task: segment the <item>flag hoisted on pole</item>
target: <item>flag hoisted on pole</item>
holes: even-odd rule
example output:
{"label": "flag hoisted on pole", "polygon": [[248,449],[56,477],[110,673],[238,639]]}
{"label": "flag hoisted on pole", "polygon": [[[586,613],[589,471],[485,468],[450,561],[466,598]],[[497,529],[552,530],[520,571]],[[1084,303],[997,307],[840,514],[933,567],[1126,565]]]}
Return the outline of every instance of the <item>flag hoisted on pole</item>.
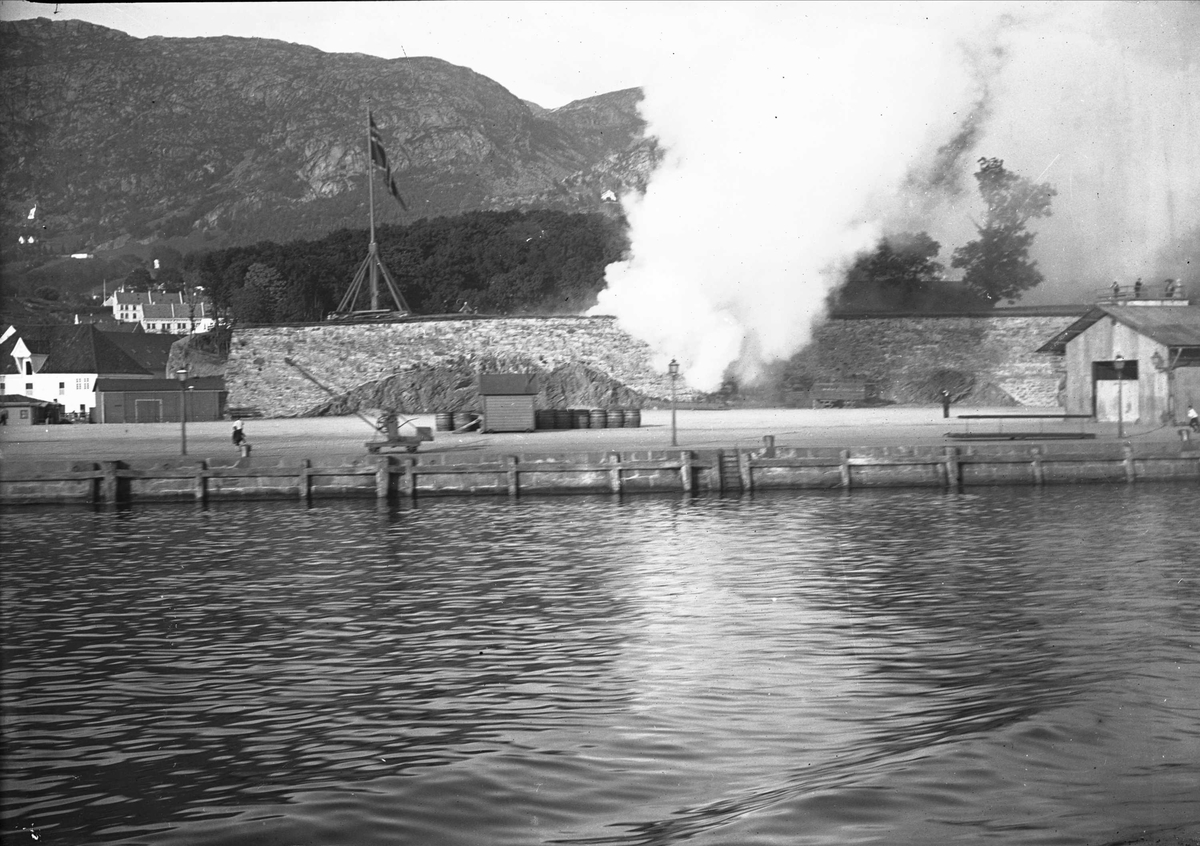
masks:
{"label": "flag hoisted on pole", "polygon": [[388,159],[383,145],[381,136],[372,114],[369,109],[369,132],[371,157],[373,162],[385,170],[385,180],[389,191],[403,209],[407,210],[408,208],[400,193],[392,173]]}
{"label": "flag hoisted on pole", "polygon": [[[329,315],[330,319],[337,319],[355,315],[366,316],[380,316],[380,293],[379,280],[381,275],[395,306],[396,312],[401,315],[410,314],[411,310],[404,299],[395,281],[379,256],[375,235],[373,165],[383,168],[389,192],[406,211],[408,207],[401,196],[392,173],[382,142],[382,138],[372,112],[368,105],[368,160],[367,164],[370,234],[369,253],[360,266],[349,288],[335,312]],[[355,311],[354,307],[364,283],[369,279],[370,311]]]}

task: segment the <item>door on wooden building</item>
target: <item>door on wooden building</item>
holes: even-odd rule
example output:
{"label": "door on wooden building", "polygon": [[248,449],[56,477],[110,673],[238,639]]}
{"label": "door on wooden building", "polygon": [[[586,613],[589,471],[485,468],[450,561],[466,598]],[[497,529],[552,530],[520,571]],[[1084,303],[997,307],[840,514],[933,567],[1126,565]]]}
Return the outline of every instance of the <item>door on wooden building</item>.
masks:
{"label": "door on wooden building", "polygon": [[162,401],[157,399],[135,399],[135,423],[156,423],[162,421]]}
{"label": "door on wooden building", "polygon": [[[1137,361],[1126,361],[1118,377],[1118,372],[1111,362],[1094,362],[1095,412],[1097,421],[1115,422],[1122,418],[1125,423],[1138,422],[1140,412]],[[1118,401],[1122,407],[1118,415]]]}

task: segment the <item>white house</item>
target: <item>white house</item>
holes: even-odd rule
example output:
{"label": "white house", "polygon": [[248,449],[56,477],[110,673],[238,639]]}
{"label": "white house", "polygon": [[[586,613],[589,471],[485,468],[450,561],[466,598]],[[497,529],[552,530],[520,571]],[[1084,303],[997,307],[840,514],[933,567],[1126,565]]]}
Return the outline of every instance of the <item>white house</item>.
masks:
{"label": "white house", "polygon": [[142,307],[141,325],[147,333],[193,334],[208,331],[214,327],[216,322],[212,315],[212,308],[206,301],[199,300],[190,302],[145,303]]}
{"label": "white house", "polygon": [[159,333],[190,334],[209,331],[216,323],[210,303],[202,298],[188,298],[181,292],[143,291],[127,291],[123,287],[112,293],[103,303],[112,309],[114,317],[121,322],[139,323],[147,332]]}

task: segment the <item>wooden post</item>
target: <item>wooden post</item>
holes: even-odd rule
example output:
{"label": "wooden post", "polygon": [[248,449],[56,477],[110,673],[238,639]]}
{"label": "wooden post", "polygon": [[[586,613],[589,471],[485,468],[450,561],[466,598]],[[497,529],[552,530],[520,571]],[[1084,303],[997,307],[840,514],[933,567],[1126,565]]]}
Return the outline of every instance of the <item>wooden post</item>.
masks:
{"label": "wooden post", "polygon": [[207,460],[202,460],[196,470],[194,477],[194,497],[195,501],[201,504],[205,504],[207,500]]}
{"label": "wooden post", "polygon": [[390,462],[388,456],[380,456],[377,461],[376,472],[376,493],[377,499],[386,499],[389,497],[391,477]]}
{"label": "wooden post", "polygon": [[685,493],[690,493],[693,489],[692,471],[691,456],[690,451],[684,450],[679,453],[680,459],[680,471],[682,487]]}
{"label": "wooden post", "polygon": [[405,456],[402,461],[403,471],[403,491],[408,498],[415,499],[417,491],[416,459],[411,456]]}
{"label": "wooden post", "polygon": [[115,504],[118,500],[119,481],[118,472],[118,461],[101,461],[101,468],[102,475],[101,482],[101,500],[107,504]]}
{"label": "wooden post", "polygon": [[1034,484],[1040,486],[1044,484],[1044,467],[1042,459],[1042,446],[1033,446],[1031,449],[1031,464]]}
{"label": "wooden post", "polygon": [[739,449],[737,452],[740,480],[743,491],[749,492],[753,492],[753,476],[751,462],[751,455],[749,451]]}
{"label": "wooden post", "polygon": [[507,480],[508,496],[513,497],[518,496],[518,472],[517,468],[518,460],[518,456],[508,456],[506,460],[508,467],[506,472]]}
{"label": "wooden post", "polygon": [[618,495],[622,493],[622,482],[620,464],[620,454],[617,452],[610,452],[608,456],[608,463],[612,465],[612,469],[610,472],[610,489],[613,493]]}
{"label": "wooden post", "polygon": [[851,489],[851,468],[849,463],[850,455],[850,450],[842,450],[840,453],[840,466],[841,486],[846,489]]}
{"label": "wooden post", "polygon": [[1127,484],[1136,482],[1136,471],[1134,457],[1134,451],[1131,444],[1127,443],[1123,444],[1124,462],[1124,467]]}
{"label": "wooden post", "polygon": [[303,459],[300,464],[299,477],[299,497],[300,501],[306,503],[311,500],[311,475],[310,471],[311,463],[310,459]]}
{"label": "wooden post", "polygon": [[950,446],[945,448],[945,460],[944,464],[947,488],[956,491],[960,491],[962,486],[961,470],[958,458],[959,455],[957,447]]}
{"label": "wooden post", "polygon": [[707,487],[709,491],[723,492],[725,487],[724,482],[724,450],[718,449],[714,454],[711,467],[708,474]]}

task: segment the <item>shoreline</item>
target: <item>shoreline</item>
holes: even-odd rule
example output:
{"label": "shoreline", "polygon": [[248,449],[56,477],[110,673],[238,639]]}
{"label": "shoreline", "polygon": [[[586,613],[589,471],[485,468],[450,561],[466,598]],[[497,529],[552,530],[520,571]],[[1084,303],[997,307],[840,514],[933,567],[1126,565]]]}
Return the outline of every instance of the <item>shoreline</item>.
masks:
{"label": "shoreline", "polygon": [[[1118,440],[1115,425],[1009,414],[1006,421],[963,411],[964,417],[942,418],[940,409],[892,409],[679,411],[673,434],[669,410],[644,411],[642,427],[484,434],[439,432],[415,453],[368,454],[367,442],[382,440],[360,417],[245,420],[249,451],[238,450],[228,439],[232,423],[49,426],[0,437],[0,505],[84,503],[112,505],[169,500],[194,501],[371,497],[381,500],[435,496],[678,493],[748,493],[767,490],[852,490],[883,487],[920,487],[954,491],[976,486],[1200,481],[1200,442],[1182,438],[1174,427],[1126,427]],[[432,423],[432,415],[419,415],[412,425]]]}

